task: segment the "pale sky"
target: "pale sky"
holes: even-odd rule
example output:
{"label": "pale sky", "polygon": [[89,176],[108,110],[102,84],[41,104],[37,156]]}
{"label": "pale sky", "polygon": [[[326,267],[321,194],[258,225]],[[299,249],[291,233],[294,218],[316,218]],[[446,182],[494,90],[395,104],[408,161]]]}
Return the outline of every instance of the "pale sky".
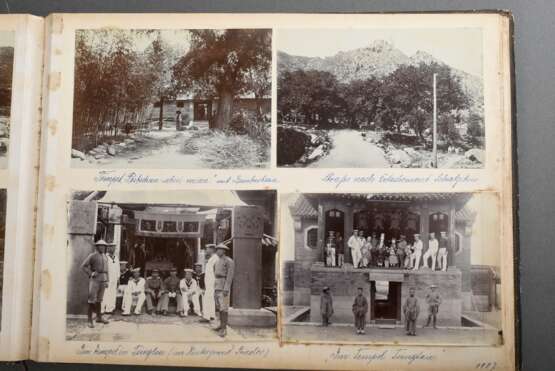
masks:
{"label": "pale sky", "polygon": [[316,57],[324,57],[333,55],[340,51],[347,51],[365,47],[377,40],[384,40],[389,42],[409,57],[419,50],[426,52],[451,66],[479,77],[482,77],[482,31],[478,28],[419,29],[304,29],[276,30],[276,37],[277,49],[293,55]]}
{"label": "pale sky", "polygon": [[0,31],[0,47],[11,46],[13,47],[14,45],[14,32],[10,31]]}

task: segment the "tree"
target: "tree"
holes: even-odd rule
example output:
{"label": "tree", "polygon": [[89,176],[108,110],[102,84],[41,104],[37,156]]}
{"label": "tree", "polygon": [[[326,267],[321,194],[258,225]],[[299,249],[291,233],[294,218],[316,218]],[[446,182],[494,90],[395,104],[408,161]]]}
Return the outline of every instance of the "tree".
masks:
{"label": "tree", "polygon": [[178,88],[209,96],[215,96],[219,98],[217,113],[213,126],[218,129],[226,129],[232,118],[234,99],[238,94],[252,92],[252,81],[249,85],[249,73],[256,71],[269,70],[271,61],[271,29],[229,29],[225,30],[191,30],[191,44],[188,53],[179,59],[172,69],[174,78],[178,84]]}

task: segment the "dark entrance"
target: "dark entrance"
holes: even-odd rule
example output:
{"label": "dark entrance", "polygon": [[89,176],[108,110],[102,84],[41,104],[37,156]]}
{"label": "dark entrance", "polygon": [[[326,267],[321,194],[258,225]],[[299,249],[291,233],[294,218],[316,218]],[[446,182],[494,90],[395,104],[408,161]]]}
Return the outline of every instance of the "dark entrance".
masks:
{"label": "dark entrance", "polygon": [[336,234],[339,233],[344,237],[344,214],[341,210],[333,209],[327,211],[325,220],[326,238],[329,234],[329,231],[334,231]]}
{"label": "dark entrance", "polygon": [[211,118],[211,106],[212,106],[210,101],[201,101],[197,102],[194,102],[194,106],[193,119],[195,121],[209,121]]}
{"label": "dark entrance", "polygon": [[401,320],[401,282],[381,281],[371,281],[371,320],[375,320],[378,323],[382,323],[395,324],[396,322]]}

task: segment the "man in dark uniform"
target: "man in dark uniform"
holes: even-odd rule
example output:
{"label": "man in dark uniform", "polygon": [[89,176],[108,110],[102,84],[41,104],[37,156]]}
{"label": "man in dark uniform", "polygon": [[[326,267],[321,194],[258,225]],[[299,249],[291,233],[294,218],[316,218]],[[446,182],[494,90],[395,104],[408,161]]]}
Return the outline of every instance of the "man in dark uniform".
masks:
{"label": "man in dark uniform", "polygon": [[368,312],[368,302],[366,298],[363,294],[363,288],[359,287],[352,306],[352,310],[354,315],[355,326],[357,334],[365,334],[365,324],[366,316]]}
{"label": "man in dark uniform", "polygon": [[203,273],[203,264],[198,262],[194,264],[194,273],[193,277],[196,281],[198,285],[200,290],[199,295],[199,301],[201,312],[202,313],[203,309],[203,305],[204,295],[206,290],[205,283],[205,273]]}
{"label": "man in dark uniform", "polygon": [[437,329],[436,324],[439,307],[442,301],[440,294],[436,291],[437,287],[435,284],[430,286],[431,291],[426,296],[426,301],[428,305],[428,313],[429,311],[427,322],[425,326],[429,328],[431,321],[434,329]]}
{"label": "man in dark uniform", "polygon": [[230,302],[230,291],[234,276],[234,263],[232,259],[226,255],[226,254],[229,249],[225,244],[220,244],[216,246],[216,253],[219,258],[215,264],[214,268],[215,276],[215,291],[214,295],[215,297],[216,309],[220,314],[220,325],[213,330],[219,331],[219,337],[225,337],[227,333],[226,329],[228,321],[228,310]]}
{"label": "man in dark uniform", "polygon": [[105,324],[110,323],[105,319],[103,319],[101,311],[101,304],[104,296],[104,292],[108,285],[108,258],[105,253],[108,243],[101,239],[95,243],[96,251],[88,255],[81,265],[82,270],[89,276],[88,297],[88,325],[90,328],[94,328],[94,323],[92,317],[94,312],[96,312],[96,322]]}
{"label": "man in dark uniform", "polygon": [[418,300],[415,296],[415,288],[411,287],[409,290],[409,297],[405,301],[403,308],[403,312],[405,316],[406,330],[406,334],[410,336],[416,336],[416,322],[419,314],[420,308]]}
{"label": "man in dark uniform", "polygon": [[180,283],[180,279],[177,275],[177,268],[170,268],[170,276],[166,278],[163,282],[163,287],[161,297],[159,303],[159,311],[164,315],[168,315],[168,306],[171,298],[176,301],[176,313],[181,313],[183,310],[183,301],[179,285]]}
{"label": "man in dark uniform", "polygon": [[159,274],[159,269],[153,269],[151,276],[147,278],[145,288],[146,299],[147,311],[149,314],[153,314],[159,303],[162,292],[163,282]]}

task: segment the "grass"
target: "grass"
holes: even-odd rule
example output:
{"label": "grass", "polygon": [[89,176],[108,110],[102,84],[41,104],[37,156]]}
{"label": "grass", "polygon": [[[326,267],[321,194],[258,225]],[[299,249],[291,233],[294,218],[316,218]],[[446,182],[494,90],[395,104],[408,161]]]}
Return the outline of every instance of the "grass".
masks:
{"label": "grass", "polygon": [[185,142],[183,150],[186,153],[199,153],[201,159],[208,167],[217,169],[228,168],[257,168],[269,166],[270,151],[269,147],[245,134],[236,134],[231,132],[213,131],[206,131],[194,133],[189,141]]}

